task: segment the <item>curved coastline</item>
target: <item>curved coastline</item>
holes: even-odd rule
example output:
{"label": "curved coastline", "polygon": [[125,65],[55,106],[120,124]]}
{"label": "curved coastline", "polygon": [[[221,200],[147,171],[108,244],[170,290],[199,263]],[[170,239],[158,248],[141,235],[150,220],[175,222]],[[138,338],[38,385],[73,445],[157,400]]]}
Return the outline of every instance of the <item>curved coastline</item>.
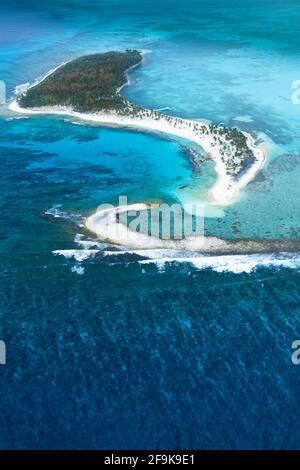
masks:
{"label": "curved coastline", "polygon": [[225,240],[217,237],[191,236],[179,240],[169,239],[162,239],[157,237],[134,231],[120,221],[119,216],[128,211],[147,211],[152,205],[143,203],[137,203],[124,206],[112,207],[99,209],[85,220],[85,224],[86,228],[100,239],[105,242],[115,245],[125,246],[131,249],[138,250],[142,249],[153,250],[159,249],[177,251],[194,252],[220,255],[262,253],[294,253],[299,251],[300,247],[300,239],[284,239],[280,240],[272,239],[251,239]]}
{"label": "curved coastline", "polygon": [[215,168],[218,178],[215,184],[209,192],[209,198],[212,204],[223,206],[228,205],[238,200],[241,192],[263,167],[266,159],[265,154],[261,148],[256,146],[251,135],[243,132],[247,140],[247,144],[252,151],[255,157],[255,161],[240,178],[236,179],[227,174],[226,166],[221,159],[220,149],[210,134],[200,134],[194,131],[194,126],[202,126],[207,129],[207,122],[186,119],[160,114],[160,119],[156,119],[149,116],[143,118],[120,115],[116,113],[80,113],[75,111],[70,107],[58,106],[26,109],[19,106],[17,98],[8,104],[9,110],[19,114],[32,115],[63,115],[72,117],[87,122],[92,122],[113,127],[118,127],[149,131],[161,134],[174,135],[178,137],[184,138],[199,145],[211,156],[215,163]]}
{"label": "curved coastline", "polygon": [[[218,179],[208,193],[208,203],[217,206],[227,206],[238,200],[241,192],[263,167],[266,159],[265,153],[262,148],[256,145],[254,139],[250,134],[240,131],[245,136],[248,148],[252,151],[254,160],[248,168],[238,177],[230,175],[228,171],[228,162],[224,156],[224,140],[216,133],[210,131],[207,121],[184,119],[160,113],[142,108],[140,115],[125,115],[110,111],[90,113],[77,112],[72,107],[60,106],[54,106],[35,108],[22,108],[18,101],[18,96],[30,88],[40,83],[59,68],[66,64],[65,62],[49,72],[39,80],[32,85],[19,87],[16,88],[16,98],[8,103],[8,109],[14,113],[26,115],[61,115],[71,117],[81,121],[100,124],[110,127],[117,127],[156,133],[162,135],[176,136],[195,143],[204,149],[211,157],[215,163],[215,169]],[[230,242],[213,237],[192,237],[181,240],[164,240],[144,234],[132,232],[125,226],[117,221],[117,217],[120,213],[130,210],[132,206],[125,206],[103,211],[97,211],[86,219],[86,228],[95,234],[101,239],[115,244],[128,246],[138,250],[147,247],[147,249],[165,248],[173,250],[184,250],[221,253],[242,252],[246,248],[238,243],[234,245]],[[127,81],[117,91],[118,95],[124,87],[130,85],[129,72],[141,64],[139,63],[126,70]],[[147,210],[147,204],[142,203],[134,205],[132,210]],[[226,149],[227,158],[234,154],[235,148],[229,144]],[[145,52],[143,52],[141,63],[144,58]]]}
{"label": "curved coastline", "polygon": [[151,207],[151,205],[142,203],[128,205],[102,209],[97,211],[85,220],[85,224],[86,228],[98,236],[102,240],[110,243],[129,247],[135,249],[142,249],[146,247],[149,249],[166,249],[177,250],[200,251],[208,251],[224,249],[227,244],[225,241],[214,237],[194,236],[187,237],[179,240],[167,239],[163,239],[143,233],[133,231],[128,227],[119,221],[119,216],[128,211],[145,211]]}
{"label": "curved coastline", "polygon": [[[17,98],[33,87],[39,84],[60,68],[73,60],[69,60],[48,71],[44,76],[36,80],[32,85],[16,87],[16,98],[8,104],[8,109],[16,113],[28,115],[36,114],[61,115],[72,117],[85,122],[92,122],[111,127],[117,127],[134,129],[161,134],[173,135],[193,142],[203,148],[206,153],[210,155],[215,163],[215,169],[218,179],[208,193],[209,204],[220,206],[226,206],[238,200],[241,192],[263,167],[266,159],[265,151],[259,146],[255,145],[254,139],[250,134],[240,131],[245,137],[248,147],[254,157],[254,161],[240,177],[234,177],[229,174],[224,157],[224,140],[217,141],[218,136],[211,132],[206,120],[193,120],[176,117],[143,108],[140,114],[132,116],[120,114],[116,112],[104,112],[86,113],[74,111],[73,107],[59,106],[54,106],[35,108],[21,108]],[[116,93],[120,95],[121,90],[130,84],[129,72],[136,68],[144,61],[147,50],[140,50],[141,60],[126,70],[126,82],[117,89]],[[226,149],[227,155],[234,152],[235,148]]]}

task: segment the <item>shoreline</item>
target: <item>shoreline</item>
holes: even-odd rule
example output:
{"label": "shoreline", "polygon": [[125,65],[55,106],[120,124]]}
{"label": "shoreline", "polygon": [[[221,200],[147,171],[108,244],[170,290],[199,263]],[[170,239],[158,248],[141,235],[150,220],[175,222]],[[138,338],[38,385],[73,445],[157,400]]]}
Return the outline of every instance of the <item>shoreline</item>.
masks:
{"label": "shoreline", "polygon": [[99,209],[85,219],[85,225],[86,229],[96,235],[102,241],[109,244],[126,247],[132,250],[143,250],[147,251],[156,250],[169,250],[173,252],[186,252],[215,255],[235,255],[287,253],[298,253],[300,241],[289,239],[247,239],[227,240],[212,236],[196,235],[192,235],[179,239],[165,239],[142,232],[138,232],[134,231],[120,220],[120,216],[128,211],[139,212],[145,211],[151,208],[151,204],[139,203]]}
{"label": "shoreline", "polygon": [[133,231],[119,220],[119,216],[128,211],[138,212],[141,211],[146,211],[151,208],[151,205],[142,203],[126,205],[98,210],[86,219],[85,226],[89,231],[97,235],[98,238],[109,243],[129,247],[133,249],[161,249],[193,251],[201,251],[208,252],[215,249],[218,250],[227,246],[227,242],[216,237],[194,236],[190,236],[183,239],[163,239],[145,233]]}
{"label": "shoreline", "polygon": [[150,52],[149,51],[143,50],[141,50],[140,53],[142,57],[140,62],[128,68],[125,73],[126,79],[127,79],[125,83],[118,88],[117,93],[118,94],[126,87],[130,85],[130,82],[129,73],[133,70],[139,67],[144,61],[145,55]]}
{"label": "shoreline", "polygon": [[[28,83],[22,84],[15,87],[15,91],[14,93],[17,97],[33,87],[38,85],[44,81],[49,76],[54,73],[60,68],[72,61],[74,59],[70,59],[60,64],[47,72],[39,78],[36,78],[34,82],[32,84]],[[9,105],[7,109],[10,109]]]}
{"label": "shoreline", "polygon": [[[207,204],[216,207],[225,207],[235,202],[240,198],[241,192],[263,167],[266,160],[265,150],[255,145],[254,139],[250,134],[240,131],[245,137],[247,146],[253,155],[254,160],[248,168],[239,176],[229,174],[233,163],[236,163],[236,154],[237,148],[235,144],[224,139],[218,129],[211,129],[208,122],[204,120],[192,120],[168,115],[141,107],[138,113],[134,115],[129,115],[113,112],[83,113],[75,111],[71,107],[61,106],[54,106],[38,108],[22,108],[18,102],[18,97],[29,89],[44,81],[48,77],[71,60],[65,62],[50,70],[42,77],[29,86],[23,85],[15,89],[16,98],[7,104],[7,109],[15,113],[26,115],[59,115],[74,118],[80,121],[101,124],[108,127],[117,128],[126,128],[139,131],[151,132],[160,135],[174,136],[183,138],[200,146],[214,161],[217,178],[215,183],[207,192]],[[116,94],[120,95],[122,89],[130,84],[130,71],[140,66],[144,60],[145,56],[149,51],[141,50],[141,61],[125,71],[126,82],[117,89]],[[86,222],[86,227],[93,220],[91,215]],[[91,231],[97,234],[97,229],[93,226]],[[97,220],[97,210],[94,215]],[[241,160],[237,162],[241,167]],[[210,243],[207,239],[204,244]],[[146,244],[150,243],[148,239]],[[193,247],[195,242],[193,239]]]}
{"label": "shoreline", "polygon": [[[263,168],[266,158],[264,153],[260,148],[255,146],[253,137],[249,134],[243,132],[247,140],[247,143],[256,159],[243,175],[236,179],[227,174],[226,165],[222,162],[220,152],[213,138],[213,135],[201,134],[194,132],[193,129],[194,125],[202,126],[206,129],[209,128],[206,121],[184,119],[163,114],[159,114],[159,119],[147,116],[146,118],[126,116],[110,112],[104,113],[80,113],[75,111],[70,107],[58,106],[26,109],[20,107],[16,99],[8,104],[8,109],[18,114],[33,115],[62,115],[72,117],[85,122],[92,122],[112,127],[128,128],[133,129],[149,131],[158,134],[174,135],[195,143],[199,145],[211,156],[215,163],[215,170],[218,177],[216,182],[212,188],[208,191],[209,203],[221,206],[226,206],[231,204],[239,199],[241,190],[246,187],[249,182],[253,180],[258,172]],[[151,111],[145,109],[145,113]]]}

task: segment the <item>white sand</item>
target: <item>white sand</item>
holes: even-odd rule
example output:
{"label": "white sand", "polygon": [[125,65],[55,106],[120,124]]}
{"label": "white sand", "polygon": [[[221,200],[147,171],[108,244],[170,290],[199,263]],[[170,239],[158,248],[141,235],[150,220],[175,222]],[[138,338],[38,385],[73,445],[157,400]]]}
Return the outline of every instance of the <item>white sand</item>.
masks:
{"label": "white sand", "polygon": [[203,121],[195,121],[173,117],[161,114],[159,118],[149,116],[141,117],[122,116],[115,113],[96,113],[92,114],[75,112],[72,108],[68,107],[59,106],[27,109],[21,108],[16,99],[9,104],[9,109],[14,112],[28,115],[51,114],[56,114],[70,116],[74,118],[89,122],[94,122],[114,127],[124,127],[150,131],[181,137],[196,143],[202,147],[215,161],[215,168],[219,179],[209,193],[210,198],[212,203],[223,206],[230,204],[238,199],[240,195],[240,191],[254,178],[257,173],[263,167],[265,160],[265,155],[261,148],[255,146],[253,139],[249,134],[244,133],[246,137],[249,148],[251,148],[257,160],[251,166],[239,179],[235,179],[228,175],[226,171],[226,165],[221,159],[220,146],[215,142],[212,134],[199,133],[194,131],[194,125],[203,126],[208,129],[207,123]]}
{"label": "white sand", "polygon": [[[224,159],[224,150],[223,143],[216,142],[215,137],[209,130],[208,125],[206,121],[196,121],[169,116],[148,110],[145,110],[144,116],[125,116],[115,113],[82,113],[76,112],[70,107],[58,106],[26,109],[19,106],[17,98],[8,104],[8,109],[13,112],[25,115],[56,114],[68,116],[84,121],[97,123],[114,127],[124,127],[177,136],[192,141],[199,145],[211,156],[215,163],[215,167],[218,177],[217,181],[209,192],[209,202],[215,205],[225,206],[239,199],[240,191],[252,180],[265,163],[265,153],[261,147],[256,147],[252,137],[248,134],[244,133],[247,139],[247,143],[253,152],[256,160],[245,172],[242,176],[237,179],[230,176],[227,173],[226,161],[222,161],[222,154]],[[67,62],[65,62],[49,72],[43,77],[30,86],[16,87],[16,94],[23,93],[28,89],[38,84]],[[136,64],[127,71],[127,83],[122,86],[119,91],[125,86],[129,84],[129,71],[140,64]],[[230,159],[233,151],[227,148],[225,157]],[[145,54],[150,51],[142,51],[142,61],[144,60]],[[199,132],[200,125],[206,132]],[[196,131],[193,126],[197,126]]]}
{"label": "white sand", "polygon": [[209,252],[213,250],[217,250],[227,246],[226,242],[220,239],[214,237],[192,236],[180,240],[164,239],[131,230],[117,219],[119,215],[128,211],[144,211],[151,207],[143,203],[127,205],[99,210],[86,219],[86,226],[90,231],[94,233],[102,240],[110,243],[124,246],[136,249],[148,248],[146,250],[157,249],[184,250]]}
{"label": "white sand", "polygon": [[[13,112],[24,115],[60,115],[69,116],[82,121],[97,123],[112,127],[123,127],[177,136],[199,144],[215,162],[215,167],[218,178],[216,184],[209,190],[209,202],[216,206],[225,206],[238,200],[241,191],[255,176],[265,163],[265,148],[256,146],[252,137],[248,134],[244,133],[246,137],[248,146],[252,150],[256,160],[239,178],[233,178],[227,174],[226,160],[231,161],[235,149],[230,146],[224,146],[224,141],[220,142],[210,130],[206,121],[195,121],[161,114],[155,111],[145,110],[135,116],[125,116],[115,113],[80,113],[75,111],[70,107],[59,106],[27,109],[19,107],[17,98],[8,104],[8,109]],[[136,249],[164,249],[208,252],[213,251],[221,251],[228,249],[228,243],[223,240],[213,237],[193,236],[180,240],[165,240],[134,231],[118,221],[118,215],[130,210],[141,211],[150,208],[144,203],[99,210],[86,219],[86,227],[101,239],[114,244],[123,245]],[[28,89],[41,82],[64,64],[61,64],[32,85],[26,84],[16,88],[17,97]],[[84,259],[87,255],[86,250],[80,250],[80,259]],[[127,74],[127,83],[118,89],[119,94],[123,87],[129,84],[128,69]],[[70,249],[69,256],[73,256],[74,252]],[[143,58],[147,51],[143,51]]]}

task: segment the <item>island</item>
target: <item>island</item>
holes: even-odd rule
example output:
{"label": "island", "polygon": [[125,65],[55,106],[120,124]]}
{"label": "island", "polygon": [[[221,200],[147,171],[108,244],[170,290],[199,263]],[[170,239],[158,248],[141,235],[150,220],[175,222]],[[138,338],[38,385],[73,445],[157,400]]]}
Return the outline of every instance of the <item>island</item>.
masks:
{"label": "island", "polygon": [[84,56],[69,62],[61,66],[51,73],[46,76],[41,82],[34,86],[28,88],[19,98],[20,105],[25,108],[31,108],[53,106],[71,106],[75,111],[82,112],[98,112],[109,111],[124,112],[127,106],[127,101],[119,95],[121,89],[127,81],[127,74],[130,69],[139,65],[142,60],[142,56],[139,51],[129,51],[123,52],[111,52]]}
{"label": "island", "polygon": [[168,115],[160,111],[148,109],[131,102],[121,95],[121,91],[128,82],[128,72],[143,63],[144,53],[136,50],[127,50],[123,52],[109,52],[90,55],[77,58],[59,66],[33,85],[23,89],[9,106],[11,110],[24,113],[55,114],[70,115],[86,121],[91,121],[114,126],[119,126],[145,130],[182,137],[198,144],[215,162],[215,166],[218,178],[209,195],[213,204],[224,206],[231,203],[239,198],[240,192],[255,176],[264,164],[265,156],[261,148],[256,145],[252,136],[236,128],[231,128],[198,120],[191,120]]}

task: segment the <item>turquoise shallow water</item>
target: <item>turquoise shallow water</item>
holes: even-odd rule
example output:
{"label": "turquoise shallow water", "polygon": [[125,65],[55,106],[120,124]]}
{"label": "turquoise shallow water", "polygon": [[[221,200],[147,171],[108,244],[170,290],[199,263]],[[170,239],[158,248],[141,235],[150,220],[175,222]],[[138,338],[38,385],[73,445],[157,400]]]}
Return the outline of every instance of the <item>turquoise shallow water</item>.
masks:
{"label": "turquoise shallow water", "polygon": [[[0,249],[1,261],[0,339],[7,341],[8,364],[0,367],[0,448],[299,448],[298,392],[300,372],[291,362],[291,342],[299,336],[299,253],[288,254],[286,267],[265,266],[279,255],[238,259],[230,256],[208,267],[200,258],[192,263],[180,262],[178,253],[133,253],[98,242],[82,228],[83,220],[103,202],[116,203],[120,194],[126,194],[131,203],[156,198],[171,202],[185,198],[191,189],[199,188],[200,195],[215,179],[212,162],[205,162],[197,172],[191,164],[189,144],[148,134],[80,125],[62,117],[38,117],[9,120],[5,115],[0,118],[1,197]],[[170,113],[237,126],[259,136],[262,132],[269,144],[268,163],[238,202],[225,210],[222,216],[205,219],[206,233],[227,238],[299,238],[299,179],[300,175],[299,106],[291,104],[291,81],[299,79],[299,7],[296,2],[262,1],[245,2],[193,1],[188,4],[150,1],[110,2],[53,2],[45,8],[34,2],[16,2],[1,11],[0,78],[6,82],[9,96],[17,85],[34,79],[62,61],[85,53],[133,47],[149,50],[142,68],[135,70],[131,77],[132,85],[123,92],[132,100],[151,108],[171,107]],[[82,248],[98,250],[94,253],[78,252]],[[170,263],[160,262],[168,256]]]}

